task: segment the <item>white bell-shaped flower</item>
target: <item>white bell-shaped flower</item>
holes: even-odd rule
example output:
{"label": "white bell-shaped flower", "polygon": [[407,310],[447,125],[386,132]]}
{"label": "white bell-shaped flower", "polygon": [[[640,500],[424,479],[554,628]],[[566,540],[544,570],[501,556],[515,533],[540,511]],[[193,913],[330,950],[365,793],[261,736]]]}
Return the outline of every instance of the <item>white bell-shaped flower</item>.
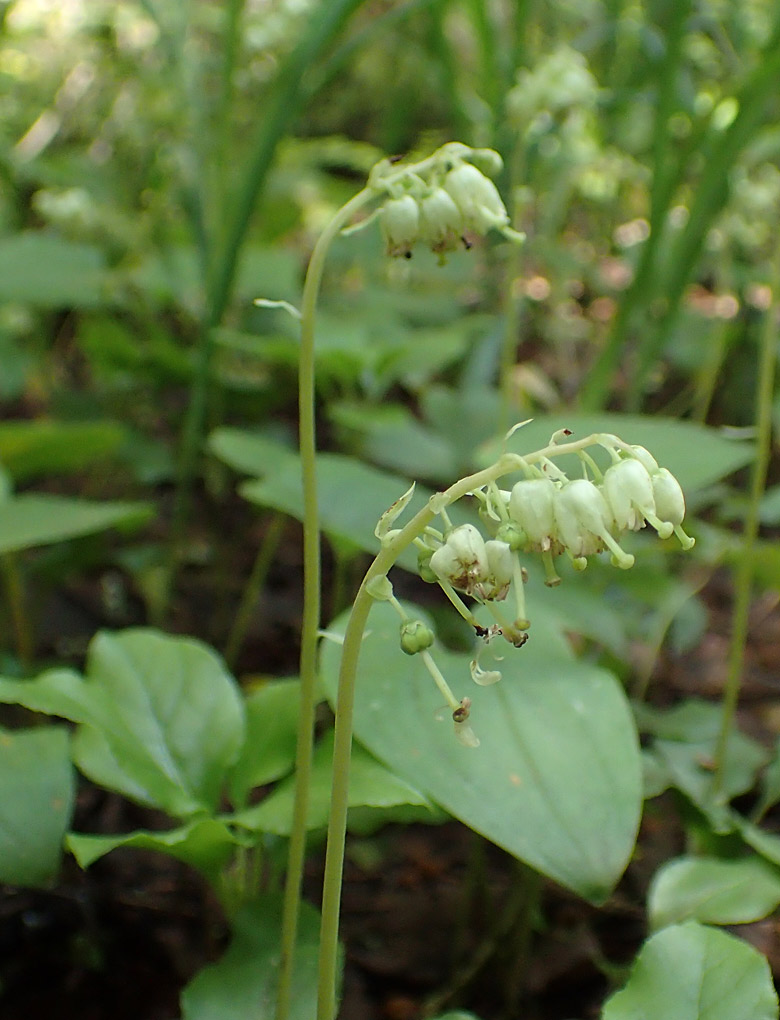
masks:
{"label": "white bell-shaped flower", "polygon": [[652,484],[654,495],[657,515],[662,521],[666,521],[674,525],[681,525],[685,514],[685,502],[683,493],[678,481],[668,469],[660,468],[652,475]]}
{"label": "white bell-shaped flower", "polygon": [[420,201],[420,210],[421,240],[430,245],[432,251],[441,253],[454,250],[459,244],[465,228],[464,220],[461,212],[449,193],[439,186],[434,189]]}
{"label": "white bell-shaped flower", "polygon": [[399,197],[387,199],[379,212],[380,225],[386,245],[388,255],[392,256],[411,257],[411,249],[419,238],[420,226],[420,210],[417,202],[409,193]]}
{"label": "white bell-shaped flower", "polygon": [[574,558],[591,555],[607,548],[612,552],[613,561],[618,566],[625,570],[634,564],[634,557],[624,552],[610,532],[612,522],[610,510],[602,493],[594,483],[586,479],[578,479],[562,486],[555,494],[554,513],[559,539]]}
{"label": "white bell-shaped flower", "polygon": [[462,214],[465,226],[479,234],[484,234],[492,227],[506,227],[509,223],[509,216],[497,189],[491,180],[470,163],[460,163],[446,174],[443,185]]}
{"label": "white bell-shaped flower", "polygon": [[490,540],[485,543],[485,551],[488,565],[486,578],[474,586],[474,595],[484,601],[501,601],[506,597],[514,575],[515,559],[510,547],[506,542],[498,540]]}
{"label": "white bell-shaped flower", "polygon": [[476,585],[485,582],[488,576],[489,568],[484,540],[477,528],[470,524],[464,524],[453,529],[447,537],[445,543],[431,555],[430,566],[439,579],[468,594],[472,594]]}
{"label": "white bell-shaped flower", "polygon": [[638,530],[643,527],[648,516],[654,516],[656,512],[652,481],[650,475],[639,459],[629,458],[614,463],[605,473],[602,485],[602,490],[616,525],[620,532],[627,529]]}
{"label": "white bell-shaped flower", "polygon": [[528,539],[529,548],[544,552],[551,549],[555,536],[554,504],[556,487],[550,478],[523,479],[516,483],[511,492],[509,503],[509,513],[512,520],[523,529]]}

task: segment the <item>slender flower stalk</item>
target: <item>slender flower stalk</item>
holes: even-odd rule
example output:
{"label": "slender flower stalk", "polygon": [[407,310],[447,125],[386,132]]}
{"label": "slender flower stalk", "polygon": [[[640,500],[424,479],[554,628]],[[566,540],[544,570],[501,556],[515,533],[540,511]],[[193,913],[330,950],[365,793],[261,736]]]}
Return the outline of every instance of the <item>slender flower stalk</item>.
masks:
{"label": "slender flower stalk", "polygon": [[319,238],[313,250],[304,284],[301,314],[301,338],[299,380],[299,441],[303,495],[303,549],[304,595],[300,661],[301,698],[297,736],[295,794],[283,906],[280,969],[275,1020],[288,1020],[291,998],[293,958],[296,939],[306,841],[308,807],[316,700],[316,659],[317,637],[320,624],[320,536],[316,472],[315,375],[315,312],[327,251],[340,230],[374,197],[373,191],[365,188],[339,210]]}

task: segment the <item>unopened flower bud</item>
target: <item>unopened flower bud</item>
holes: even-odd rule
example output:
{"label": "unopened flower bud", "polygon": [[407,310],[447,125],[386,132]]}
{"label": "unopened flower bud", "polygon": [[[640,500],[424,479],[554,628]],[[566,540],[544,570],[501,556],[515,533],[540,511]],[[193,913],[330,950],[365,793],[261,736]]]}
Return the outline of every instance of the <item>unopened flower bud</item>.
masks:
{"label": "unopened flower bud", "polygon": [[509,217],[497,189],[491,180],[470,163],[461,163],[447,173],[444,182],[444,187],[449,193],[462,215],[465,226],[480,234],[485,234],[490,227],[501,227],[509,224]]}
{"label": "unopened flower bud", "polygon": [[498,529],[496,536],[497,540],[505,542],[514,553],[525,548],[528,542],[528,537],[525,531],[516,522],[510,521],[501,525]]}
{"label": "unopened flower bud", "polygon": [[435,572],[431,566],[431,561],[434,550],[427,550],[419,549],[417,556],[418,573],[422,580],[428,583],[438,583],[438,578]]}
{"label": "unopened flower bud", "polygon": [[630,458],[619,461],[608,468],[604,475],[602,490],[617,527],[621,531],[626,529],[637,530],[643,527],[648,516],[654,516],[656,512],[652,481],[647,470],[639,459]]}
{"label": "unopened flower bud", "polygon": [[526,534],[531,548],[541,551],[549,550],[552,546],[555,534],[555,521],[553,509],[556,487],[550,478],[523,479],[516,483],[512,490],[509,503],[509,512],[512,519]]}
{"label": "unopened flower bud", "polygon": [[437,187],[420,202],[421,240],[430,245],[432,251],[440,253],[456,250],[465,228],[462,214],[450,195],[443,188]]}
{"label": "unopened flower bud", "polygon": [[402,650],[409,655],[413,655],[430,647],[434,642],[434,633],[420,620],[407,620],[401,625],[400,640]]}
{"label": "unopened flower bud", "polygon": [[379,213],[380,224],[387,248],[387,254],[391,256],[411,257],[411,250],[419,236],[420,217],[418,204],[412,196],[407,194],[397,198],[389,198],[382,207]]}

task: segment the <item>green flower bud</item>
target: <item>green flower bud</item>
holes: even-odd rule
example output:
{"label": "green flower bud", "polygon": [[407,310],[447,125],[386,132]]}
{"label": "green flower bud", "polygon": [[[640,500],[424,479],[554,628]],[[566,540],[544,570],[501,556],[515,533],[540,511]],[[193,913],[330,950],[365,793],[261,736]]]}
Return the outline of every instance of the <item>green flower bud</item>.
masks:
{"label": "green flower bud", "polygon": [[503,524],[499,527],[496,533],[496,539],[506,543],[513,552],[516,552],[524,549],[529,541],[526,533],[514,520]]}
{"label": "green flower bud", "polygon": [[418,572],[422,580],[428,583],[438,583],[438,578],[431,566],[431,561],[433,550],[427,550],[419,549],[417,557]]}
{"label": "green flower bud", "polygon": [[400,256],[410,258],[412,248],[419,237],[420,217],[418,204],[412,196],[407,194],[397,198],[389,198],[380,209],[379,217],[382,233],[385,240],[388,255],[396,257]]}
{"label": "green flower bud", "polygon": [[401,625],[400,634],[401,649],[408,655],[413,655],[430,647],[434,642],[434,634],[421,620],[407,620]]}

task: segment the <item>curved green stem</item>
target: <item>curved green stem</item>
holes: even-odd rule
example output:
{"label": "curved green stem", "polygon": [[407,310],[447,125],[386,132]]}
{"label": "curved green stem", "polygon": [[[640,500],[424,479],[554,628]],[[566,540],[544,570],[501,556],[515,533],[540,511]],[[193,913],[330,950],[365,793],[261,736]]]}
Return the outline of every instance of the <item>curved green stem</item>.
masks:
{"label": "curved green stem", "polygon": [[280,972],[277,1003],[276,1020],[285,1020],[289,1013],[292,982],[292,970],[306,842],[306,833],[316,699],[316,650],[320,618],[320,542],[316,471],[315,377],[314,331],[316,306],[327,252],[334,238],[355,213],[375,196],[372,190],[364,189],[337,212],[316,243],[309,263],[304,286],[301,313],[301,345],[299,359],[299,440],[303,495],[303,546],[304,598],[300,661],[301,699],[297,735],[295,795],[282,920]]}
{"label": "curved green stem", "polygon": [[754,566],[756,540],[758,535],[760,503],[765,486],[771,449],[772,414],[775,368],[776,318],[780,300],[780,252],[776,260],[772,285],[773,299],[766,313],[761,329],[756,404],[757,447],[751,482],[750,498],[735,575],[735,600],[733,609],[732,630],[721,724],[715,751],[715,771],[713,781],[713,796],[722,795],[728,746],[740,691],[745,649],[748,635],[748,621]]}

